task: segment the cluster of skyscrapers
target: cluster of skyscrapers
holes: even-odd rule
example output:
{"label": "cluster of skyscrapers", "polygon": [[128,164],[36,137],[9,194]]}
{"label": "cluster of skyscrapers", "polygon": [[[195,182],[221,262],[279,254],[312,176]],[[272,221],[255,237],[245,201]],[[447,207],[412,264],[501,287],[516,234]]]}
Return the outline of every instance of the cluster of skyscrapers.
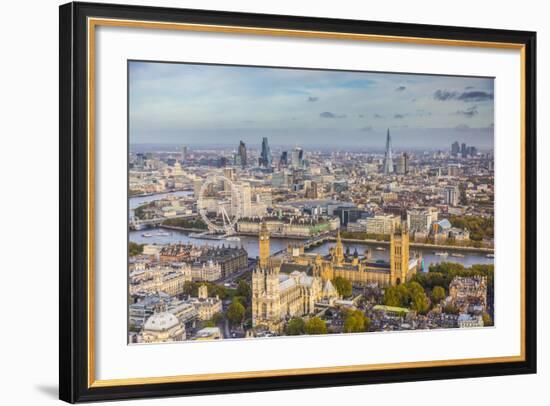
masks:
{"label": "cluster of skyscrapers", "polygon": [[468,156],[472,157],[477,155],[477,148],[473,146],[469,146],[465,143],[460,144],[458,143],[460,142],[456,141],[451,145],[451,154],[456,157],[460,156],[463,158],[467,158]]}
{"label": "cluster of skyscrapers", "polygon": [[391,137],[389,129],[387,131],[385,152],[384,156],[383,167],[383,173],[386,174],[407,174],[409,171],[409,157],[407,153],[401,154],[397,159],[396,164],[394,164],[393,153],[392,148]]}
{"label": "cluster of skyscrapers", "polygon": [[[299,147],[295,147],[290,153],[286,150],[282,151],[279,160],[275,165],[281,167],[292,166],[297,168],[304,166],[304,153],[303,149]],[[273,167],[273,155],[267,137],[263,137],[262,140],[260,154],[258,160],[258,166],[263,168],[270,169]],[[242,141],[240,141],[238,148],[233,157],[233,162],[235,166],[240,166],[244,168],[250,163],[247,157],[247,145]]]}

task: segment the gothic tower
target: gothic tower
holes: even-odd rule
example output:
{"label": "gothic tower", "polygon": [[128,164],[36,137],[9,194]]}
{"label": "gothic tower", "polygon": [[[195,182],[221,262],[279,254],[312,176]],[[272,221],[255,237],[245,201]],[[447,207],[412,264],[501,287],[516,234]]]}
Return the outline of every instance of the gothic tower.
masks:
{"label": "gothic tower", "polygon": [[253,272],[252,277],[252,308],[253,326],[265,325],[271,328],[275,328],[280,318],[280,295],[279,268],[272,266],[269,260],[270,250],[269,233],[267,229],[267,225],[263,221],[259,235],[259,259],[257,267]]}
{"label": "gothic tower", "polygon": [[262,318],[261,310],[262,310],[261,302],[265,296],[265,276],[264,272],[259,268],[255,268],[252,273],[252,316],[253,326],[257,326]]}
{"label": "gothic tower", "polygon": [[199,286],[198,291],[198,295],[199,299],[204,299],[208,298],[208,290],[207,286],[203,284],[204,285]]}
{"label": "gothic tower", "polygon": [[405,224],[390,234],[390,283],[393,287],[398,284],[406,282],[408,278],[409,258],[409,233]]}
{"label": "gothic tower", "polygon": [[270,239],[268,230],[265,221],[263,221],[260,228],[259,237],[259,268],[264,269],[268,266],[268,262],[270,254]]}
{"label": "gothic tower", "polygon": [[332,257],[333,262],[337,265],[341,265],[344,261],[344,250],[343,245],[341,240],[340,231],[338,231],[337,235],[336,246],[334,250],[333,259]]}

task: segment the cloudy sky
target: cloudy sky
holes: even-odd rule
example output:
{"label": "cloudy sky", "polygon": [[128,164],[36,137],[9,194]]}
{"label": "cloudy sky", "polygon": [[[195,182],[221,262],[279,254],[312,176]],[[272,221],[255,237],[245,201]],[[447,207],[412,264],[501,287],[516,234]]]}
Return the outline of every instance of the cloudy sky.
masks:
{"label": "cloudy sky", "polygon": [[242,140],[251,145],[260,144],[261,137],[268,136],[271,145],[331,146],[356,146],[368,148],[383,148],[386,129],[390,128],[395,149],[418,148],[448,148],[450,143],[456,140],[483,148],[493,148],[493,79],[464,77],[268,68],[140,62],[129,62],[129,81],[130,143],[153,143],[200,145],[233,145]]}

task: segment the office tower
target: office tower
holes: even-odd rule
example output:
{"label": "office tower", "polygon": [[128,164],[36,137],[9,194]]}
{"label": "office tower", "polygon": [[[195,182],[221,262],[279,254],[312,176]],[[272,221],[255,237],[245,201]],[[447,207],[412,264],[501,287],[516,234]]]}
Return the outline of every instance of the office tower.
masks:
{"label": "office tower", "polygon": [[240,141],[240,142],[237,155],[239,156],[239,160],[238,158],[240,164],[243,168],[247,166],[247,151],[245,143],[242,141]]}
{"label": "office tower", "polygon": [[228,163],[227,157],[223,156],[221,156],[218,161],[218,167],[220,168],[224,168]]}
{"label": "office tower", "polygon": [[139,167],[143,167],[144,166],[146,162],[146,158],[144,154],[140,153],[137,153],[136,157],[136,161],[135,161],[137,166]]}
{"label": "office tower", "polygon": [[451,206],[457,206],[459,201],[459,191],[457,187],[455,186],[449,186],[445,187],[444,192],[445,204],[447,204]]}
{"label": "office tower", "polygon": [[[318,182],[314,181],[305,181],[304,184],[305,190],[305,194],[306,198],[317,199],[324,197],[323,196],[323,187]],[[308,182],[310,183],[305,183]]]}
{"label": "office tower", "polygon": [[[229,181],[233,181],[235,178],[235,172],[234,168],[224,168],[223,170],[223,174]],[[224,181],[224,187],[223,185],[224,191],[231,191],[231,186],[230,182]]]}
{"label": "office tower", "polygon": [[302,166],[303,162],[303,150],[299,147],[295,147],[293,151],[292,152],[291,160],[292,166],[296,168],[300,168]]}
{"label": "office tower", "polygon": [[282,166],[287,166],[288,164],[288,153],[287,151],[283,151],[281,155],[279,165]]}
{"label": "office tower", "polygon": [[232,195],[232,214],[235,215],[235,214],[240,218],[249,218],[251,215],[251,185],[247,182],[237,182],[239,183],[234,183],[235,187],[234,192],[236,193]]}
{"label": "office tower", "polygon": [[408,153],[404,153],[403,155],[404,161],[404,173],[407,174],[409,173],[409,157]]}
{"label": "office tower", "polygon": [[237,153],[235,153],[234,156],[234,163],[233,161],[234,166],[242,166],[241,156]]}
{"label": "office tower", "polygon": [[187,156],[187,150],[188,152],[187,146],[182,146],[181,148],[180,159],[182,162],[186,160]]}
{"label": "office tower", "polygon": [[266,168],[270,168],[272,163],[272,157],[267,137],[263,137],[262,142],[261,152],[259,160],[259,165],[264,167]]}
{"label": "office tower", "polygon": [[466,143],[462,143],[461,146],[461,154],[462,158],[466,158],[467,154],[467,147]]}
{"label": "office tower", "polygon": [[202,186],[202,180],[199,178],[198,178],[193,181],[193,190],[194,192],[193,196],[197,199],[198,199],[200,195],[200,191]]}
{"label": "office tower", "polygon": [[272,175],[272,185],[277,188],[282,187],[287,187],[289,183],[289,174],[286,169],[283,169],[282,171],[276,172]]}
{"label": "office tower", "polygon": [[390,174],[394,172],[393,159],[392,160],[391,138],[390,133],[388,128],[387,133],[386,142],[385,157],[384,155],[383,173],[385,174]]}
{"label": "office tower", "polygon": [[411,210],[407,210],[407,225],[410,231],[418,231],[427,233],[431,228],[433,221],[433,214],[432,210],[416,209]]}
{"label": "office tower", "polygon": [[457,140],[452,144],[451,148],[451,152],[453,156],[457,156],[459,154],[460,150],[460,145]]}
{"label": "office tower", "polygon": [[223,171],[224,176],[231,181],[235,179],[235,172],[234,168],[225,168]]}
{"label": "office tower", "polygon": [[402,153],[404,154],[400,155],[397,161],[396,169],[396,173],[399,174],[403,175],[408,173],[408,154],[406,153]]}

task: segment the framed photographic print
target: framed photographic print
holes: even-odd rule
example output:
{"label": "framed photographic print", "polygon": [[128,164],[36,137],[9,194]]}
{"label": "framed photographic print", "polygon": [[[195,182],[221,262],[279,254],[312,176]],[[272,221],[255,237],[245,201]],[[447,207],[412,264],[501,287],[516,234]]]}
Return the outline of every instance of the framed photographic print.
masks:
{"label": "framed photographic print", "polygon": [[536,272],[535,33],[531,32],[69,2],[60,11],[60,398],[69,402],[268,390],[531,373],[536,371]]}

